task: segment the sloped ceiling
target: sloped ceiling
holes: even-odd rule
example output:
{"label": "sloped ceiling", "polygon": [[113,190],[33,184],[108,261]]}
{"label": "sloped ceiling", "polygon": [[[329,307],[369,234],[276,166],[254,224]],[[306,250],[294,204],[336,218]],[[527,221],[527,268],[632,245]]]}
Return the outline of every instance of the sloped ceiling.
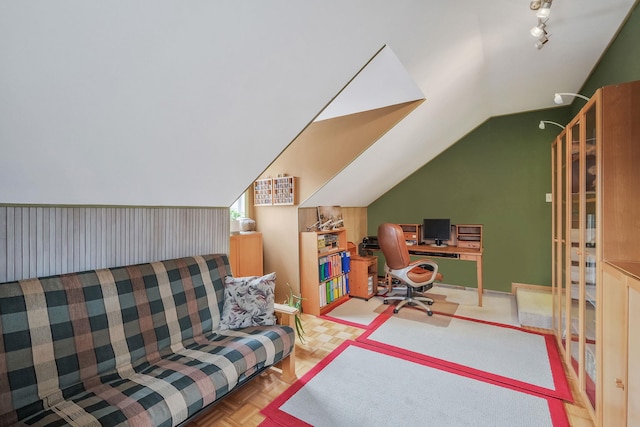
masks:
{"label": "sloped ceiling", "polygon": [[365,206],[491,116],[552,107],[554,91],[577,92],[633,5],[635,0],[583,1],[555,0],[548,25],[552,40],[541,50],[535,50],[529,31],[536,21],[527,1],[500,0],[491,2],[406,0],[297,2],[250,0],[241,2],[148,0],[131,2],[75,1],[70,0],[18,2],[0,0],[0,203],[196,206],[229,206],[342,89],[383,45],[390,46],[427,100],[316,193],[312,203]]}

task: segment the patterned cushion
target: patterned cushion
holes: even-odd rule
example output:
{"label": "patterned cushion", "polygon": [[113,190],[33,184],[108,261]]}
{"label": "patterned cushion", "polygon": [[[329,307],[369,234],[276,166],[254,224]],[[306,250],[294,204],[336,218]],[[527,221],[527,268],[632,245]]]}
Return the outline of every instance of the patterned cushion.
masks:
{"label": "patterned cushion", "polygon": [[235,278],[228,275],[225,279],[224,304],[220,324],[220,330],[245,328],[252,326],[275,325],[276,321],[274,309],[275,272],[260,277],[258,276]]}

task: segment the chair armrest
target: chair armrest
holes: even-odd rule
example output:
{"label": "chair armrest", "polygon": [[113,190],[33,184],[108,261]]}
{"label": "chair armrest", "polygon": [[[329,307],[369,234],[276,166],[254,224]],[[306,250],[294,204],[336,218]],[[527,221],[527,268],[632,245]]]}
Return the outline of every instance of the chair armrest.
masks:
{"label": "chair armrest", "polygon": [[410,269],[423,265],[428,265],[434,268],[434,274],[437,273],[438,268],[438,264],[434,261],[430,259],[426,258],[422,258],[414,260],[407,266],[411,268]]}

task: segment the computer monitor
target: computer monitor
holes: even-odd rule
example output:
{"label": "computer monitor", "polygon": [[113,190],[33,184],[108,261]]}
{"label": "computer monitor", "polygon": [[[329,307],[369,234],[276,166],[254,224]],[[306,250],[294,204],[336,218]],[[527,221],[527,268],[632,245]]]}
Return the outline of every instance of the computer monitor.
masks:
{"label": "computer monitor", "polygon": [[448,246],[442,242],[450,239],[451,228],[450,219],[423,219],[423,241],[436,241],[430,246],[441,247]]}

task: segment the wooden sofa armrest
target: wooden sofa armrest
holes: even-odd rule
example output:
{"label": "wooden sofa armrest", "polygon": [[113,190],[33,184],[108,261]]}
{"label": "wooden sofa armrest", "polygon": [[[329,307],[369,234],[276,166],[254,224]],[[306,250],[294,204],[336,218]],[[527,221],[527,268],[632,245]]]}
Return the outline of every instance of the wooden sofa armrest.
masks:
{"label": "wooden sofa armrest", "polygon": [[[279,324],[289,326],[294,329],[294,335],[296,330],[295,323],[295,316],[299,314],[299,310],[293,307],[283,304],[275,303],[274,308]],[[295,336],[294,338],[294,345],[290,354],[280,362],[281,366],[281,375],[283,380],[290,383],[296,380],[297,378],[295,371]]]}
{"label": "wooden sofa armrest", "polygon": [[299,312],[299,310],[293,307],[283,304],[275,303],[274,307],[277,317],[279,317],[279,324],[284,325],[290,326],[295,329],[295,317]]}

